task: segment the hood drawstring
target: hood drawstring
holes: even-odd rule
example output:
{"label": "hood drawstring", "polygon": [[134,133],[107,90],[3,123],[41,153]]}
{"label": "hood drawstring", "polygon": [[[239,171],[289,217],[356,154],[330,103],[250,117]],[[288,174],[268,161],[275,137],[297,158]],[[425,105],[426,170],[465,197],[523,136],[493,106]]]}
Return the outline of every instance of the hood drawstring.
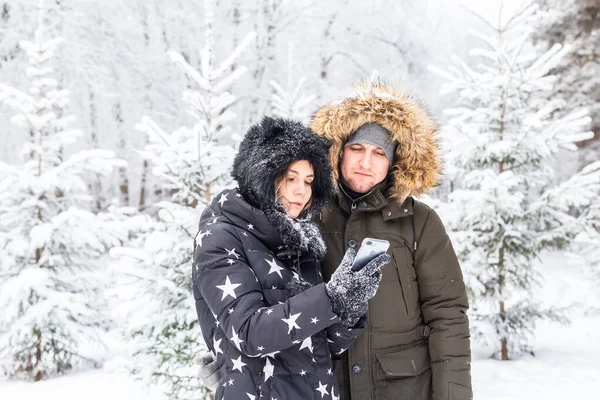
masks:
{"label": "hood drawstring", "polygon": [[418,246],[417,247],[416,230],[414,216],[414,210],[415,202],[414,197],[411,197],[412,203],[413,212],[411,216],[412,223],[413,237],[413,247],[414,251],[416,251]]}

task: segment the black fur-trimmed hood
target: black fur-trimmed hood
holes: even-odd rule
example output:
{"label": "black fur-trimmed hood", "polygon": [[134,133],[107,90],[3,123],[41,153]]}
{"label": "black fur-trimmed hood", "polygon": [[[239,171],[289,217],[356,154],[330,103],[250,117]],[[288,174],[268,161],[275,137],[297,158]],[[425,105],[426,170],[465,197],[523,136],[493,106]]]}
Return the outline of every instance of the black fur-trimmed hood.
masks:
{"label": "black fur-trimmed hood", "polygon": [[314,134],[301,122],[288,119],[264,117],[260,123],[252,126],[240,144],[239,150],[233,164],[232,176],[237,181],[240,192],[248,203],[261,210],[265,211],[277,209],[283,211],[276,202],[275,191],[275,180],[293,162],[299,160],[306,160],[310,162],[314,170],[314,179],[312,187],[312,202],[308,212],[309,216],[317,212],[334,196],[334,188],[332,178],[332,170],[328,157],[328,152],[331,142]]}

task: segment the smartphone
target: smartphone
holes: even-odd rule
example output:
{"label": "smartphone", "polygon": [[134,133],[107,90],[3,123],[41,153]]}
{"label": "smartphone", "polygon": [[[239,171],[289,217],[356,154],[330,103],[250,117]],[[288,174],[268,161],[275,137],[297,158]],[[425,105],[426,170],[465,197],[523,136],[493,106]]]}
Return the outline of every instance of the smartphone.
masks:
{"label": "smartphone", "polygon": [[362,242],[358,252],[356,255],[351,271],[357,271],[363,268],[370,261],[376,257],[386,252],[390,245],[389,241],[366,237]]}

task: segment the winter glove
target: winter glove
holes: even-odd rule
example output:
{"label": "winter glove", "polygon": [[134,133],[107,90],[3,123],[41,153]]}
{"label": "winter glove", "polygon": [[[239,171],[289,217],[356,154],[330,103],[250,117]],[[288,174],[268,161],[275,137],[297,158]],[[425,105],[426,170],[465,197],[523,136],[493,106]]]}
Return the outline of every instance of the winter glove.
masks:
{"label": "winter glove", "polygon": [[351,271],[352,266],[356,253],[353,248],[349,248],[343,258],[341,263],[331,277],[330,281],[326,285],[326,292],[332,304],[332,311],[338,315],[347,324],[364,310],[364,303],[371,299],[375,294],[377,290],[382,276],[381,267],[390,262],[390,256],[386,254],[378,256],[365,265],[361,270],[355,272]]}
{"label": "winter glove", "polygon": [[193,363],[200,366],[197,375],[200,380],[202,385],[206,387],[210,390],[214,392],[218,385],[220,378],[220,372],[216,361],[213,356],[211,352],[207,352],[198,357],[193,358]]}
{"label": "winter glove", "polygon": [[343,313],[340,316],[340,323],[344,326],[348,328],[354,327],[359,322],[362,317],[367,315],[368,309],[368,302],[361,302],[356,308]]}

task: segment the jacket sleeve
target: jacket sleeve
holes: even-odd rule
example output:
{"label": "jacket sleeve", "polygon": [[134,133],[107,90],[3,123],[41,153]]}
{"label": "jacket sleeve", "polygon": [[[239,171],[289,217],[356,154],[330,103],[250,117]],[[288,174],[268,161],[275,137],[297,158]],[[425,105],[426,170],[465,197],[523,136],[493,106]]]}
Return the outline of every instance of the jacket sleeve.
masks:
{"label": "jacket sleeve", "polygon": [[[340,320],[331,310],[330,302],[326,294],[324,284],[317,285],[277,305],[267,307],[264,301],[262,288],[242,249],[242,243],[232,227],[221,225],[208,235],[205,231],[202,237],[197,243],[194,252],[195,285],[215,318],[218,325],[225,333],[228,339],[245,355],[255,357],[280,351],[299,343]],[[278,261],[265,254],[264,267],[268,273],[271,264]],[[310,323],[316,317],[318,323]],[[252,259],[260,260],[260,256]]]}
{"label": "jacket sleeve", "polygon": [[341,356],[352,344],[356,337],[360,335],[366,326],[366,316],[362,316],[355,326],[349,328],[339,323],[335,323],[327,328],[327,339],[332,358],[341,358]]}
{"label": "jacket sleeve", "polygon": [[467,294],[459,264],[450,240],[439,216],[431,209],[427,215],[423,230],[418,241],[418,248],[415,254],[415,262],[423,317],[426,325],[430,327],[429,346],[432,365],[433,400],[446,400],[450,399],[465,400],[472,398],[470,366],[471,362],[469,323],[466,313],[468,306]]}

